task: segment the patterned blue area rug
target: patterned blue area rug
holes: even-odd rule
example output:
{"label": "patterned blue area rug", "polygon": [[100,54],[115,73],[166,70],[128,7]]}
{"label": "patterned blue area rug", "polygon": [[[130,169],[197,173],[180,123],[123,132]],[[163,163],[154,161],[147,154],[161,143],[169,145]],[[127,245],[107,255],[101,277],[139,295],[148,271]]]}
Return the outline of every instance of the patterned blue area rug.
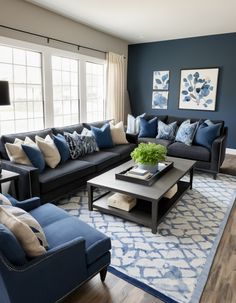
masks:
{"label": "patterned blue area rug", "polygon": [[166,302],[191,303],[199,302],[204,287],[219,243],[235,199],[236,178],[231,176],[219,175],[215,181],[208,174],[196,174],[194,177],[193,190],[189,190],[169,213],[158,227],[157,235],[152,234],[149,228],[140,226],[134,223],[109,215],[102,214],[96,211],[88,212],[88,201],[86,189],[66,199],[60,200],[60,206],[71,214],[78,217],[112,238],[112,258],[110,271],[120,277],[139,287]]}

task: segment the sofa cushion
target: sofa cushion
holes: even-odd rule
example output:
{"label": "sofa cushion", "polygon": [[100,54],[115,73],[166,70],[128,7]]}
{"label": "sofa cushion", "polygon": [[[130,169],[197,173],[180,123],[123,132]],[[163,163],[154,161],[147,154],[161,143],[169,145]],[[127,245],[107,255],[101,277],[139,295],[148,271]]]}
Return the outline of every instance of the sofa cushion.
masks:
{"label": "sofa cushion", "polygon": [[185,121],[184,121],[180,126],[177,132],[176,136],[175,141],[184,143],[184,144],[188,145],[192,145],[192,143],[194,136],[196,132],[196,130],[199,124],[199,122],[195,122],[191,124],[189,119]]}
{"label": "sofa cushion", "polygon": [[45,169],[45,161],[42,153],[39,148],[35,145],[36,146],[25,145],[27,144],[22,144],[22,147],[27,156],[34,167],[38,168],[40,173]]}
{"label": "sofa cushion", "polygon": [[91,264],[107,252],[111,247],[110,240],[108,237],[91,227],[86,223],[74,217],[68,215],[66,212],[51,204],[46,204],[32,211],[31,213],[39,222],[43,228],[46,236],[49,243],[50,248],[53,248],[66,242],[72,240],[77,237],[83,237],[85,240],[86,254],[87,264]]}
{"label": "sofa cushion", "polygon": [[158,133],[156,137],[158,139],[173,140],[175,139],[175,135],[177,127],[177,123],[176,121],[169,124],[166,124],[160,120],[158,120]]}
{"label": "sofa cushion", "polygon": [[140,130],[140,119],[141,117],[145,117],[146,115],[146,113],[144,113],[140,115],[135,118],[133,115],[129,114],[128,113],[127,120],[127,133],[132,134],[136,134],[136,133],[138,134]]}
{"label": "sofa cushion", "polygon": [[19,266],[24,264],[27,262],[25,253],[23,249],[14,235],[5,225],[1,224],[0,225],[0,251],[11,263],[15,265],[19,265]]}
{"label": "sofa cushion", "polygon": [[6,152],[5,146],[4,146],[6,142],[13,143],[14,143],[15,139],[18,138],[24,141],[26,137],[28,137],[32,140],[34,141],[35,136],[37,135],[43,138],[44,138],[48,135],[52,136],[52,130],[49,128],[47,128],[47,129],[35,131],[30,132],[18,133],[5,135],[1,136],[1,138],[0,151],[3,158],[9,160],[8,156]]}
{"label": "sofa cushion", "polygon": [[141,143],[141,142],[145,143],[149,143],[149,142],[163,145],[163,146],[167,147],[174,142],[170,140],[161,139],[153,138],[138,138],[138,142]]}
{"label": "sofa cushion", "polygon": [[167,151],[168,156],[178,157],[183,158],[191,159],[201,161],[210,161],[210,157],[211,157],[210,151],[206,148],[201,146],[193,145],[189,146],[183,143],[179,142],[176,142],[168,146],[168,153]]}
{"label": "sofa cushion", "polygon": [[43,155],[46,163],[49,167],[54,168],[58,165],[61,160],[61,157],[59,152],[54,142],[50,136],[48,135],[47,134],[46,138],[42,138],[36,135],[35,137],[36,143]]}
{"label": "sofa cushion", "polygon": [[204,122],[198,128],[196,132],[196,134],[194,138],[194,144],[203,146],[211,150],[212,144],[215,139],[220,135],[220,132],[221,124],[208,124]]}
{"label": "sofa cushion", "polygon": [[112,139],[114,145],[124,144],[128,144],[128,142],[126,138],[126,135],[124,129],[124,125],[123,121],[119,121],[115,126],[113,122],[110,122],[110,128]]}
{"label": "sofa cushion", "polygon": [[31,165],[31,163],[24,151],[23,152],[22,146],[22,142],[17,141],[17,139],[15,139],[14,143],[9,143],[8,141],[5,145],[5,148],[8,156],[11,162],[12,162],[20,164]]}
{"label": "sofa cushion", "polygon": [[112,136],[111,135],[110,124],[108,123],[99,128],[92,126],[91,127],[92,132],[96,140],[97,144],[99,148],[109,148],[113,146]]}
{"label": "sofa cushion", "polygon": [[101,171],[106,168],[113,165],[119,161],[120,159],[119,154],[105,151],[99,151],[99,152],[88,154],[80,158],[80,160],[89,162],[91,165],[95,165],[96,167],[96,171]]}
{"label": "sofa cushion", "polygon": [[140,131],[138,137],[152,137],[152,138],[156,137],[157,131],[157,119],[155,116],[154,118],[150,120],[146,120],[145,118],[140,118]]}
{"label": "sofa cushion", "polygon": [[78,160],[68,160],[67,162],[59,164],[55,169],[46,168],[43,173],[42,172],[39,176],[40,187],[40,191],[42,194],[48,192],[61,186],[63,186],[69,183],[74,181],[79,178],[82,178],[94,172],[95,171],[95,167],[93,167],[93,164],[86,162]]}
{"label": "sofa cushion", "polygon": [[133,151],[136,146],[136,144],[128,143],[130,144],[127,144],[117,145],[111,148],[107,149],[103,149],[102,151],[105,151],[117,154],[119,155],[121,159],[125,159],[130,157],[130,153]]}
{"label": "sofa cushion", "polygon": [[70,153],[69,148],[67,144],[66,140],[64,136],[60,134],[56,134],[58,135],[53,135],[53,140],[60,154],[61,158],[61,163],[63,163],[67,161],[70,157]]}
{"label": "sofa cushion", "polygon": [[83,124],[81,123],[77,123],[79,124],[69,125],[71,126],[56,127],[52,128],[52,131],[54,135],[59,134],[63,135],[65,133],[63,132],[73,133],[75,131],[80,134],[81,133],[83,128]]}

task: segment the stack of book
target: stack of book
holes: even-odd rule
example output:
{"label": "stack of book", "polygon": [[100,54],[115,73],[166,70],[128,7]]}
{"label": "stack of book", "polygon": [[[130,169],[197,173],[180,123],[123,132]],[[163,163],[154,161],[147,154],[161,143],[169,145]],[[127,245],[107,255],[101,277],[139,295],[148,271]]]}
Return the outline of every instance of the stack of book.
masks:
{"label": "stack of book", "polygon": [[120,209],[126,211],[130,211],[136,204],[136,199],[130,196],[124,194],[116,193],[107,198],[107,204],[112,207]]}
{"label": "stack of book", "polygon": [[132,169],[126,172],[126,174],[127,176],[136,178],[140,179],[145,180],[149,179],[152,175],[153,174],[148,171],[143,169],[141,169],[137,167],[133,167]]}

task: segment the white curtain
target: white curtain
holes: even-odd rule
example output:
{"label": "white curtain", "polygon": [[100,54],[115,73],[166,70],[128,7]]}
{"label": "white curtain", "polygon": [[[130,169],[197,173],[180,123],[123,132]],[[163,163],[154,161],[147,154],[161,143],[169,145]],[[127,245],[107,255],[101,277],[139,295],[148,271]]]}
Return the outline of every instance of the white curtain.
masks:
{"label": "white curtain", "polygon": [[107,86],[107,119],[115,119],[115,122],[124,121],[124,110],[125,112],[124,103],[124,75],[125,69],[124,56],[109,52],[107,54],[108,74],[107,72],[108,77]]}

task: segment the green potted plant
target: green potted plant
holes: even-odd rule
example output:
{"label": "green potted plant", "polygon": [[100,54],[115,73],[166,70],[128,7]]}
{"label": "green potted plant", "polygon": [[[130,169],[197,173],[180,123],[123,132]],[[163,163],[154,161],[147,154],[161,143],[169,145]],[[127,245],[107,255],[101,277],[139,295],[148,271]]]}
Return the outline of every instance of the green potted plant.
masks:
{"label": "green potted plant", "polygon": [[140,168],[147,170],[152,173],[156,172],[158,168],[158,162],[166,159],[167,150],[165,146],[159,144],[151,143],[140,143],[137,148],[134,149],[131,154],[131,158],[133,159],[135,163],[137,163]]}

